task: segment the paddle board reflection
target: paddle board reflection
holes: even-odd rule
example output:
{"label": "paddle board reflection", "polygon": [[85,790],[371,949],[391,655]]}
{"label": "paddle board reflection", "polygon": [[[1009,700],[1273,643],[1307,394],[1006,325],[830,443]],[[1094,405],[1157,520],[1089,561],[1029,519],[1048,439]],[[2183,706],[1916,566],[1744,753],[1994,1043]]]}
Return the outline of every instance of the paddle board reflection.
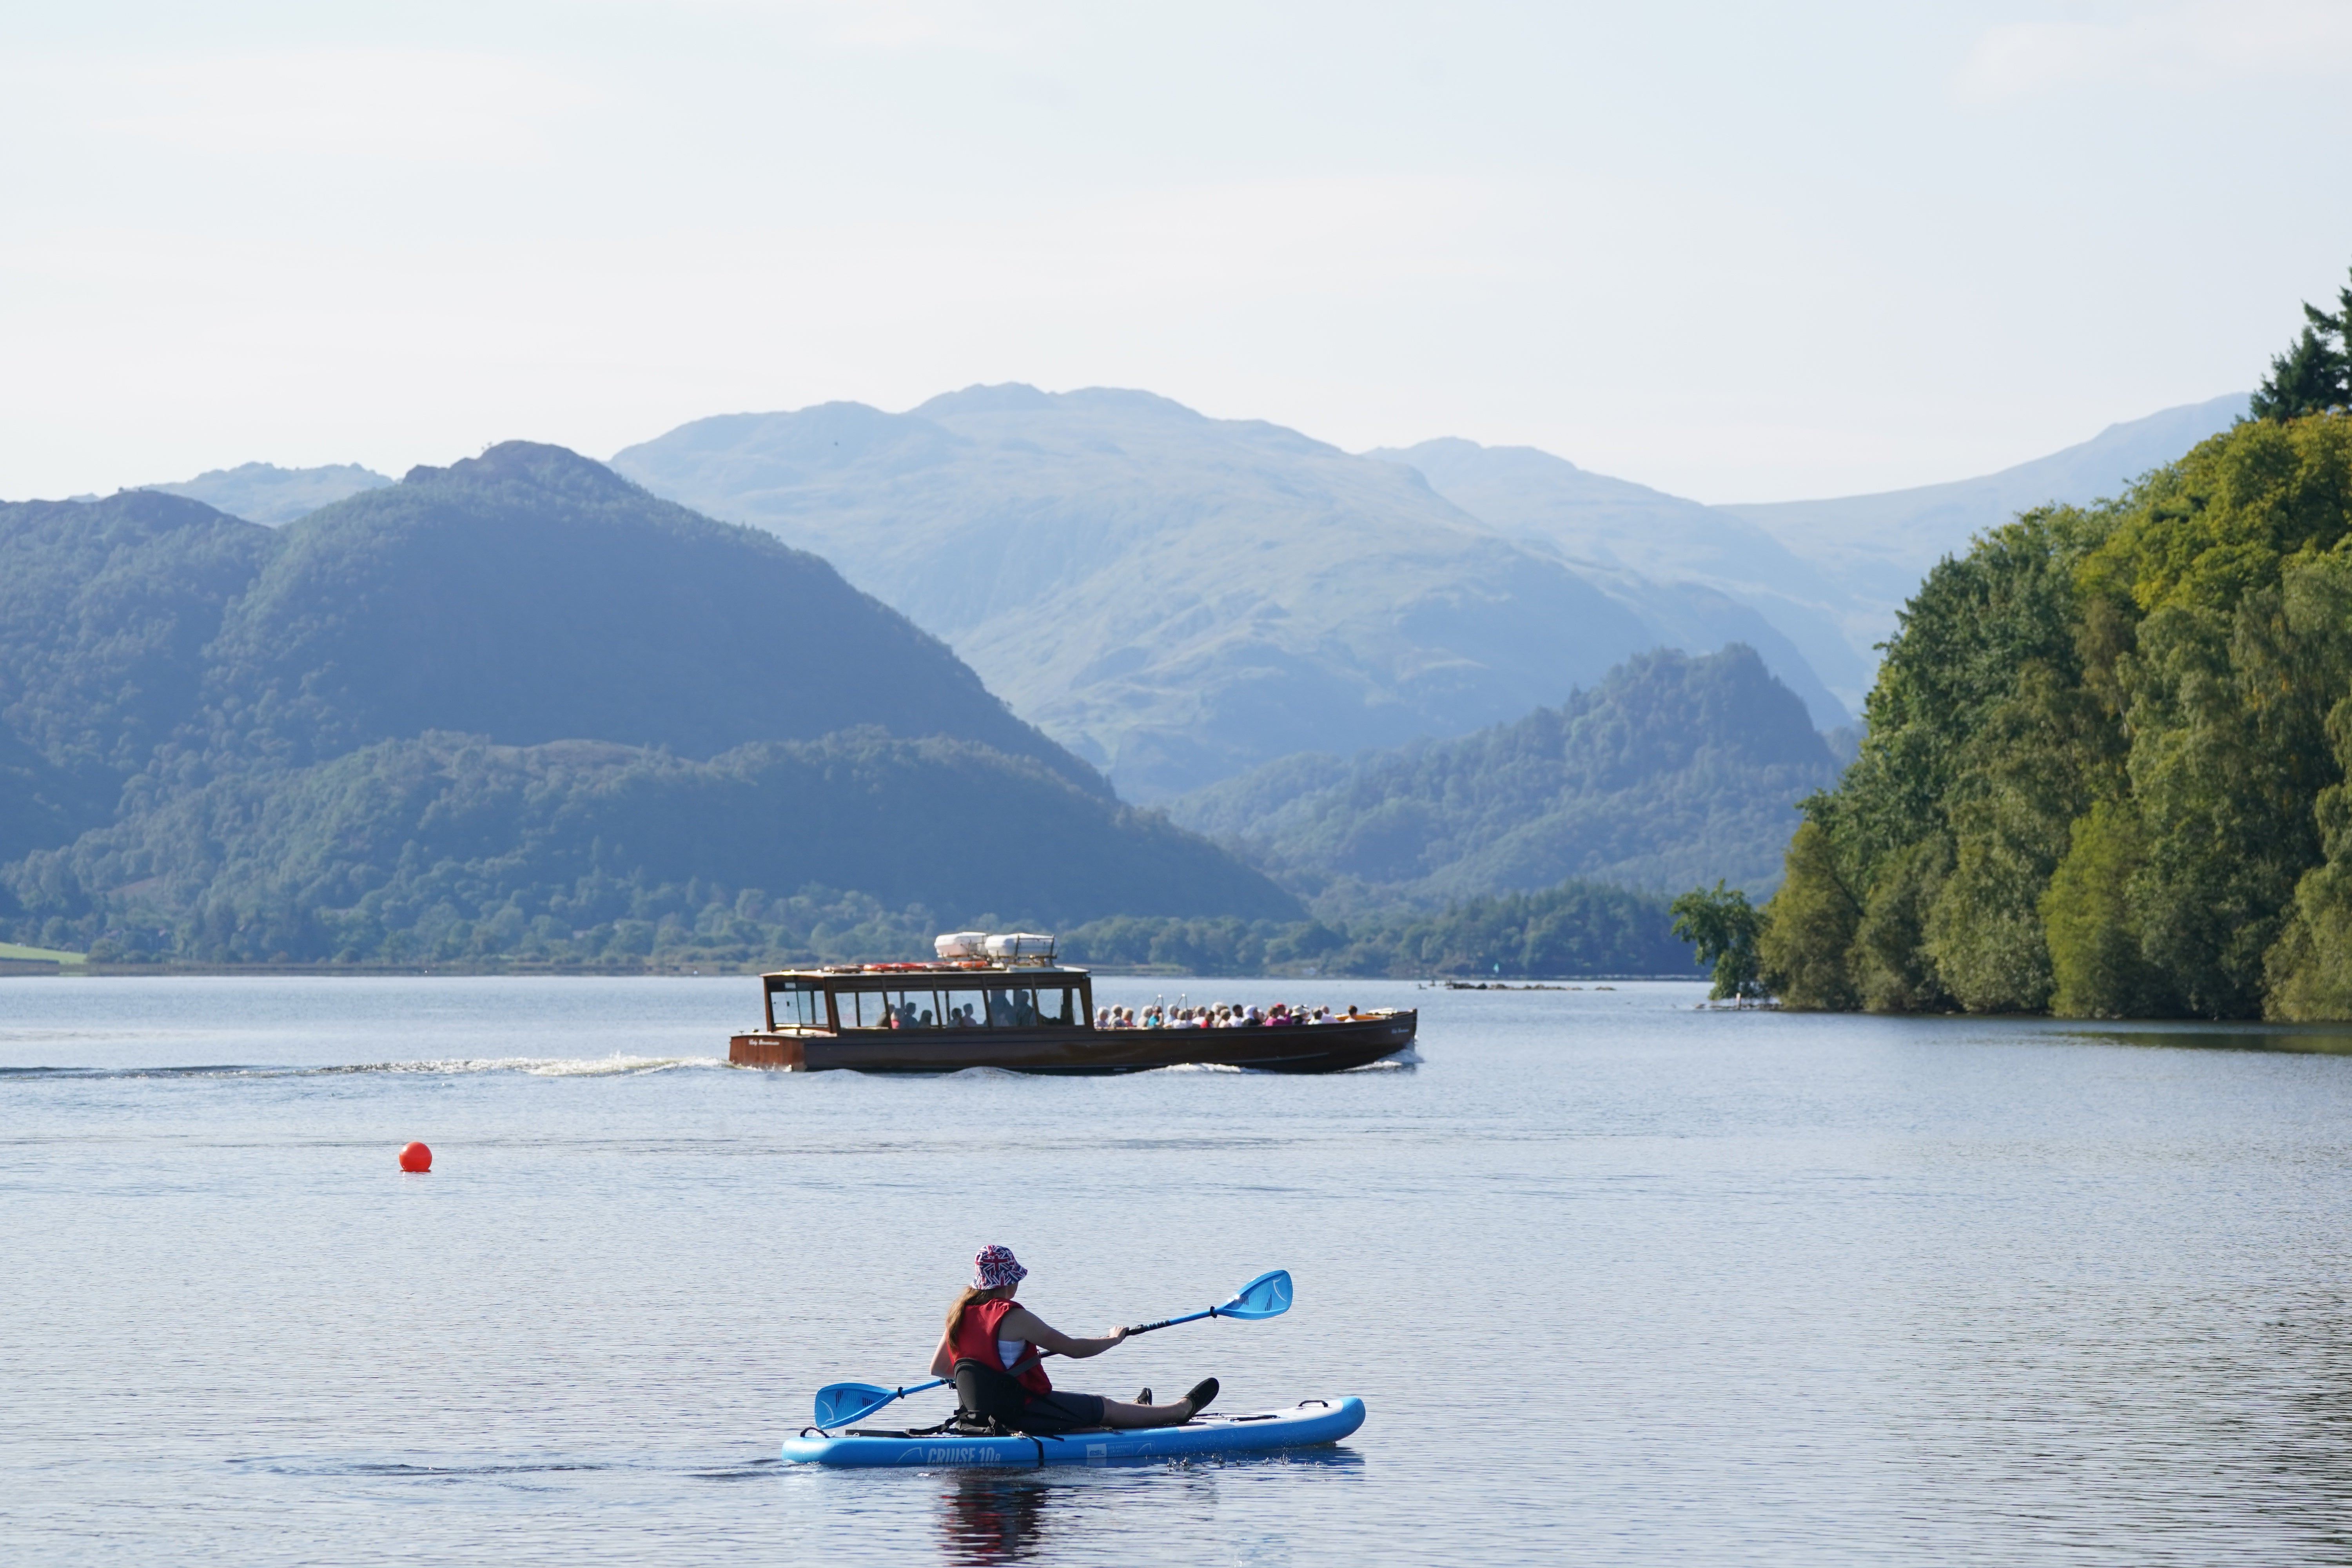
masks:
{"label": "paddle board reflection", "polygon": [[941,1499],[940,1521],[944,1561],[957,1565],[990,1565],[1023,1562],[1035,1555],[1045,1529],[1052,1489],[1040,1481],[982,1472],[963,1472],[951,1477]]}

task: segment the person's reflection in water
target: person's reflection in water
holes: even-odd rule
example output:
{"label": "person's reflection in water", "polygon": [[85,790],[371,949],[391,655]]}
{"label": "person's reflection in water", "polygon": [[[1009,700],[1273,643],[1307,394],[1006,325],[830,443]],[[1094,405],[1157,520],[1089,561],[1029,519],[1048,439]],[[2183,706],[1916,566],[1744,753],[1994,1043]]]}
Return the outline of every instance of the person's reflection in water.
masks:
{"label": "person's reflection in water", "polygon": [[1026,1561],[1036,1555],[1043,1537],[1052,1488],[1034,1479],[967,1470],[950,1478],[941,1499],[942,1560],[953,1564],[998,1564]]}

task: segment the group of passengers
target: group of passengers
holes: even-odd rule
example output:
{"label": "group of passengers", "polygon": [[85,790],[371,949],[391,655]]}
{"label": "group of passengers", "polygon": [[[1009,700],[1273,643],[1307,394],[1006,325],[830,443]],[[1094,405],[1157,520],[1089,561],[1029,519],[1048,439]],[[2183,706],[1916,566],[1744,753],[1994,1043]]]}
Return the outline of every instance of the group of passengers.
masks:
{"label": "group of passengers", "polygon": [[[1042,1017],[1033,991],[991,991],[984,994],[987,1025],[997,1027],[1026,1027],[1044,1022],[1066,1022],[1066,1004],[1061,1018]],[[893,1029],[929,1028],[934,1026],[933,1011],[910,1000],[898,1003],[884,1001],[884,1026]],[[980,1002],[955,1003],[951,994],[944,1027],[962,1029],[980,1027],[982,1020]]]}
{"label": "group of passengers", "polygon": [[1108,1006],[1097,1009],[1096,1026],[1097,1029],[1274,1027],[1356,1021],[1366,1016],[1351,1005],[1344,1014],[1336,1014],[1325,1007],[1307,1008],[1278,1003],[1267,1009],[1236,1004],[1198,1007],[1183,1006],[1170,1008],[1158,1003],[1141,1009]]}

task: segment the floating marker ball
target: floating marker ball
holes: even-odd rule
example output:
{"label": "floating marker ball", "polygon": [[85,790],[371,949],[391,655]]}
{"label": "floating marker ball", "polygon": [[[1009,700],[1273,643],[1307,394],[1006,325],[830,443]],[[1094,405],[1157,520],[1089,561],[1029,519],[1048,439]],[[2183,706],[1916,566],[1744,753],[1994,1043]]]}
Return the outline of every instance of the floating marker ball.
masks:
{"label": "floating marker ball", "polygon": [[429,1173],[432,1162],[432,1152],[428,1146],[421,1142],[411,1142],[399,1152],[398,1162],[402,1170],[412,1173]]}

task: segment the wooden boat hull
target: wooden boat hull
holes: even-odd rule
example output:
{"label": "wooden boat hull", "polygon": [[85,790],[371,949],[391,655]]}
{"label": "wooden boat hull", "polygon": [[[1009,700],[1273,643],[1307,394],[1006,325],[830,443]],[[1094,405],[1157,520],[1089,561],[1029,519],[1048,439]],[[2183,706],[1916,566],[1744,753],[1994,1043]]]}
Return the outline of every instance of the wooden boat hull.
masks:
{"label": "wooden boat hull", "polygon": [[940,1073],[980,1068],[1038,1074],[1110,1075],[1200,1063],[1297,1075],[1332,1072],[1366,1065],[1412,1047],[1417,1032],[1417,1010],[1402,1010],[1360,1022],[1230,1029],[1097,1029],[1087,1026],[1026,1029],[861,1031],[847,1035],[758,1032],[732,1037],[729,1058],[734,1065],[784,1070],[848,1069],[870,1072]]}

